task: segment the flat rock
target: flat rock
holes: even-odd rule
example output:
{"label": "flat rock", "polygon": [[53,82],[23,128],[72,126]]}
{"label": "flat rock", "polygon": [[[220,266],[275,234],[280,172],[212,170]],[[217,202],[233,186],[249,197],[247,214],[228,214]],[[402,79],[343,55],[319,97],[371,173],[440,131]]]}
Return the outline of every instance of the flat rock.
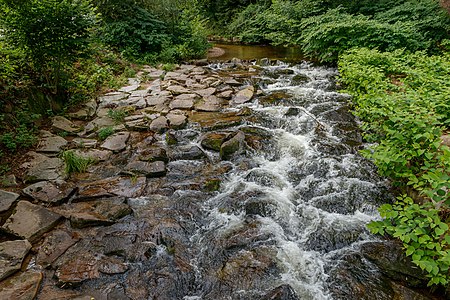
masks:
{"label": "flat rock", "polygon": [[238,113],[234,112],[220,113],[222,112],[192,112],[189,116],[189,120],[192,122],[197,123],[205,130],[214,130],[236,126],[242,124],[242,117]]}
{"label": "flat rock", "polygon": [[[18,185],[16,176],[13,174],[9,174],[11,175],[7,175],[0,181],[2,186],[5,187],[17,187]],[[1,204],[0,205],[1,208]],[[1,202],[1,199],[0,201]],[[1,209],[0,210],[1,212]]]}
{"label": "flat rock", "polygon": [[162,116],[160,116],[151,122],[150,126],[150,130],[160,133],[165,131],[168,127],[168,122],[166,117]]}
{"label": "flat rock", "polygon": [[67,204],[53,208],[54,211],[62,215],[68,219],[70,218],[71,226],[75,228],[81,228],[93,226],[111,225],[121,218],[131,213],[131,208],[125,203],[125,199],[120,197],[116,197],[112,198],[107,198],[99,200]]}
{"label": "flat rock", "polygon": [[60,184],[56,183],[52,183],[47,181],[43,181],[31,185],[23,189],[23,193],[29,196],[35,200],[41,202],[52,204],[57,204],[68,198],[74,191],[75,189],[74,187],[64,182]]}
{"label": "flat rock", "polygon": [[114,102],[121,101],[119,100],[126,99],[129,95],[130,94],[123,92],[110,92],[112,93],[108,93],[101,97],[99,97],[100,107],[103,107],[109,105]]}
{"label": "flat rock", "polygon": [[132,92],[138,90],[140,86],[139,83],[138,84],[128,85],[130,86],[125,86],[119,89],[119,92],[131,93]]}
{"label": "flat rock", "polygon": [[129,177],[113,177],[102,180],[95,181],[84,184],[80,184],[77,199],[90,199],[94,198],[115,196],[132,197],[140,197],[144,191],[146,184],[146,177],[131,178]]}
{"label": "flat rock", "polygon": [[124,262],[117,258],[113,257],[104,257],[99,263],[98,267],[100,272],[108,275],[119,274],[125,273],[128,269],[128,267]]}
{"label": "flat rock", "polygon": [[63,137],[56,135],[54,135],[47,131],[41,131],[41,138],[38,144],[36,151],[38,152],[47,153],[51,153],[55,154],[60,152],[68,143]]}
{"label": "flat rock", "polygon": [[156,146],[152,146],[145,149],[140,153],[139,158],[140,160],[145,161],[153,162],[154,161],[162,161],[166,163],[167,163],[169,159],[168,158],[165,149]]}
{"label": "flat rock", "polygon": [[222,160],[227,160],[231,158],[235,153],[237,153],[242,152],[245,141],[245,135],[242,131],[238,131],[232,138],[222,144],[220,150],[220,156]]}
{"label": "flat rock", "polygon": [[125,171],[128,172],[135,174],[141,174],[147,177],[160,177],[165,176],[166,172],[165,162],[161,161],[148,162],[142,161],[133,161],[135,162],[131,162],[125,167]]}
{"label": "flat rock", "polygon": [[164,77],[165,71],[161,70],[154,70],[150,72],[147,75],[147,77],[154,79],[158,79],[162,77],[163,75]]}
{"label": "flat rock", "polygon": [[111,118],[107,116],[100,116],[90,122],[85,126],[85,131],[88,133],[99,129],[105,127],[111,127],[116,125],[115,121]]}
{"label": "flat rock", "polygon": [[15,235],[28,240],[31,242],[37,241],[44,233],[52,229],[57,223],[60,220],[61,216],[46,209],[41,206],[32,204],[32,203],[25,201],[19,201],[15,211],[6,221],[2,228],[8,232]]}
{"label": "flat rock", "polygon": [[73,123],[69,120],[61,116],[55,116],[52,120],[52,129],[58,132],[66,132],[70,134],[74,134],[80,131],[82,129],[81,128]]}
{"label": "flat rock", "polygon": [[8,277],[14,273],[20,270],[22,265],[23,260],[31,248],[31,244],[26,240],[18,240],[14,241],[9,241],[0,243],[0,281]]}
{"label": "flat rock", "polygon": [[166,96],[156,95],[152,96],[150,96],[146,98],[147,104],[149,106],[161,105],[170,101],[170,98]]}
{"label": "flat rock", "polygon": [[59,282],[58,282],[60,286],[76,286],[87,280],[98,278],[100,275],[98,267],[99,258],[88,252],[87,253],[83,253],[72,255],[66,258],[63,264],[56,271],[55,275]]}
{"label": "flat rock", "polygon": [[187,122],[187,118],[184,114],[174,113],[170,113],[166,115],[169,125],[170,128],[175,129],[181,129],[185,126]]}
{"label": "flat rock", "polygon": [[195,104],[195,108],[197,111],[216,112],[220,110],[221,108],[221,100],[215,96],[208,96],[208,97],[201,100]]}
{"label": "flat rock", "polygon": [[229,134],[225,133],[222,133],[210,132],[205,134],[202,138],[201,143],[202,147],[206,149],[217,151],[220,151],[222,143],[225,141]]}
{"label": "flat rock", "polygon": [[119,152],[125,149],[127,144],[126,144],[130,136],[130,132],[119,132],[117,133],[112,135],[107,138],[101,146],[102,148],[116,152]]}
{"label": "flat rock", "polygon": [[36,259],[36,264],[40,265],[45,268],[46,268],[50,265],[58,258],[64,253],[80,239],[77,234],[72,234],[66,231],[62,230],[55,230],[48,235],[40,247]]}
{"label": "flat rock", "polygon": [[91,100],[83,104],[81,108],[77,111],[72,113],[67,114],[70,118],[79,119],[86,119],[90,118],[94,116],[97,108],[97,103],[95,99],[91,99]]}
{"label": "flat rock", "polygon": [[176,85],[172,85],[165,89],[175,95],[183,94],[185,93],[189,93],[190,91],[184,87],[182,86]]}
{"label": "flat rock", "polygon": [[68,177],[66,173],[64,168],[64,164],[63,160],[57,157],[50,157],[34,152],[30,152],[26,154],[32,159],[21,166],[25,169],[25,176],[24,181],[28,182],[47,181],[64,180]]}
{"label": "flat rock", "polygon": [[249,86],[244,89],[238,92],[233,99],[233,102],[236,104],[240,104],[245,103],[249,101],[253,98],[255,90],[256,89],[252,86]]}
{"label": "flat rock", "polygon": [[227,78],[229,79],[225,79],[224,82],[226,84],[232,86],[240,86],[241,84],[240,82],[233,78]]}
{"label": "flat rock", "polygon": [[169,152],[169,156],[170,160],[195,160],[204,158],[206,155],[198,146],[194,145],[183,145],[185,146],[180,146],[173,149]]}
{"label": "flat rock", "polygon": [[167,72],[165,75],[164,80],[174,80],[179,82],[182,83],[186,82],[186,81],[188,78],[188,76],[184,74],[176,72]]}
{"label": "flat rock", "polygon": [[4,212],[10,209],[15,202],[16,202],[20,195],[15,193],[2,190],[0,190],[0,213]]}
{"label": "flat rock", "polygon": [[169,105],[170,108],[173,109],[192,109],[194,106],[194,101],[192,100],[184,100],[176,99],[172,101],[171,101]]}
{"label": "flat rock", "polygon": [[32,270],[27,271],[16,275],[1,282],[0,283],[0,299],[9,299],[32,300],[36,297],[40,284],[42,280],[42,273]]}
{"label": "flat rock", "polygon": [[216,93],[217,89],[213,87],[210,87],[210,88],[199,90],[197,90],[194,92],[204,98],[206,98]]}
{"label": "flat rock", "polygon": [[97,146],[98,142],[96,139],[76,138],[75,137],[72,141],[77,147],[84,148],[94,148]]}
{"label": "flat rock", "polygon": [[113,152],[109,150],[104,150],[94,149],[84,150],[76,149],[74,151],[77,156],[82,156],[80,157],[91,159],[98,162],[105,161],[106,161],[112,156]]}
{"label": "flat rock", "polygon": [[218,94],[217,96],[221,98],[227,99],[231,99],[233,95],[234,92],[231,90],[226,90],[228,91],[224,91]]}

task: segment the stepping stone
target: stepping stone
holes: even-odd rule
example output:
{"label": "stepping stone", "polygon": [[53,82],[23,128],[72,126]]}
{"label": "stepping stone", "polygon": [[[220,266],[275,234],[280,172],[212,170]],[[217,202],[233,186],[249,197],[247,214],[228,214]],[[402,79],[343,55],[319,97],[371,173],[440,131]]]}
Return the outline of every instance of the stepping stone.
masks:
{"label": "stepping stone", "polygon": [[226,160],[230,159],[233,155],[233,154],[241,152],[243,149],[245,141],[245,135],[242,131],[238,131],[236,135],[229,140],[225,142],[221,145],[220,152],[220,156],[222,160]]}
{"label": "stepping stone", "polygon": [[84,120],[94,116],[97,109],[97,103],[95,99],[92,99],[86,103],[83,104],[81,109],[73,113],[69,113],[68,116],[71,118]]}
{"label": "stepping stone", "polygon": [[84,184],[79,184],[79,191],[76,198],[78,200],[83,199],[88,199],[104,197],[119,196],[130,198],[140,197],[144,191],[146,184],[146,177],[131,178],[129,177],[114,177],[101,180],[95,181]]}
{"label": "stepping stone", "polygon": [[81,128],[73,123],[69,120],[63,117],[59,116],[55,116],[52,120],[52,129],[58,132],[66,132],[70,134],[74,134],[80,131],[82,129]]}
{"label": "stepping stone", "polygon": [[[5,177],[0,180],[1,185],[4,187],[17,187],[18,185],[16,176],[13,174],[9,174],[11,175],[6,175]],[[0,207],[1,207],[1,203],[0,203]],[[1,199],[0,201],[1,202]],[[1,209],[0,210],[1,212]]]}
{"label": "stepping stone", "polygon": [[152,178],[157,177],[161,177],[165,176],[167,171],[164,162],[162,161],[147,162],[143,161],[133,161],[135,162],[131,162],[125,167],[125,171],[134,174],[141,174],[147,177],[151,177]]}
{"label": "stepping stone", "polygon": [[195,160],[204,158],[206,155],[198,146],[194,145],[184,145],[171,150],[169,154],[169,157],[172,161],[177,160]]}
{"label": "stepping stone", "polygon": [[14,241],[9,241],[0,243],[0,281],[8,277],[14,273],[20,270],[22,265],[23,260],[31,248],[31,244],[26,240],[18,240]]}
{"label": "stepping stone", "polygon": [[35,242],[46,232],[52,229],[57,223],[60,220],[61,216],[50,211],[38,205],[35,205],[26,201],[19,201],[14,214],[10,216],[2,227],[6,231],[19,237],[27,239],[31,242]]}
{"label": "stepping stone", "polygon": [[131,93],[132,92],[138,90],[140,86],[139,84],[137,84],[133,85],[125,86],[119,89],[119,92]]}
{"label": "stepping stone", "polygon": [[253,98],[255,90],[256,89],[252,86],[248,86],[248,87],[238,92],[233,99],[233,102],[236,104],[241,104],[245,103],[249,101]]}
{"label": "stepping stone", "polygon": [[231,99],[233,95],[233,91],[231,90],[226,90],[228,91],[224,91],[218,94],[217,96],[221,98],[227,99]]}
{"label": "stepping stone", "polygon": [[177,85],[172,85],[165,89],[173,94],[177,95],[187,93],[191,92],[189,90],[181,86]]}
{"label": "stepping stone", "polygon": [[169,124],[169,127],[173,129],[180,129],[184,128],[187,122],[187,118],[184,114],[176,113],[172,113],[172,112],[167,115],[166,116],[167,119]]}
{"label": "stepping stone", "polygon": [[91,132],[100,128],[107,127],[111,127],[116,125],[116,122],[111,118],[107,116],[101,116],[103,117],[98,117],[90,122],[85,126],[85,130],[87,133]]}
{"label": "stepping stone", "polygon": [[205,99],[205,98],[201,100],[197,103],[195,105],[195,109],[198,111],[215,112],[220,111],[221,107],[221,100],[215,96],[210,96]]}
{"label": "stepping stone", "polygon": [[174,80],[179,82],[181,83],[185,83],[188,78],[188,76],[184,74],[176,72],[167,72],[165,75],[164,80],[166,81],[170,80]]}
{"label": "stepping stone", "polygon": [[166,163],[169,161],[165,149],[158,147],[152,146],[148,148],[147,148],[140,153],[139,159],[143,161],[147,161],[151,162],[156,161],[162,161]]}
{"label": "stepping stone", "polygon": [[217,90],[217,89],[212,87],[210,88],[209,88],[201,90],[197,90],[194,92],[204,98],[206,98],[214,94]]}
{"label": "stepping stone", "polygon": [[168,122],[166,117],[162,116],[160,116],[151,122],[150,126],[150,130],[151,130],[158,133],[164,132],[168,127]]}
{"label": "stepping stone", "polygon": [[[71,287],[77,286],[87,280],[97,279],[100,275],[98,267],[99,258],[95,255],[83,249],[81,253],[73,253],[71,256],[65,257],[63,264],[56,271],[55,275],[58,280],[58,285],[62,286]],[[72,298],[73,300],[80,299],[84,300],[84,296],[83,298]]]}
{"label": "stepping stone", "polygon": [[116,221],[132,212],[128,204],[126,204],[125,198],[117,197],[112,198],[107,198],[99,200],[67,204],[53,208],[54,211],[69,219],[73,228],[83,228],[93,226],[113,225]]}
{"label": "stepping stone", "polygon": [[83,148],[95,148],[97,145],[98,141],[95,139],[76,138],[75,138],[71,141],[78,147]]}
{"label": "stepping stone", "polygon": [[34,152],[30,152],[26,154],[32,159],[21,166],[26,170],[25,175],[24,182],[52,181],[59,180],[65,180],[68,176],[65,171],[64,166],[63,160],[57,157],[50,157]]}
{"label": "stepping stone", "polygon": [[100,107],[104,107],[114,102],[116,102],[123,99],[126,99],[129,95],[128,93],[120,92],[113,92],[109,93],[104,95],[105,96],[99,97]]}
{"label": "stepping stone", "polygon": [[29,186],[23,189],[23,193],[29,196],[35,200],[40,202],[44,202],[50,204],[57,204],[68,198],[74,191],[75,189],[74,187],[69,185],[65,182],[61,184],[54,184],[50,182],[46,181],[42,181]]}
{"label": "stepping stone", "polygon": [[0,299],[10,299],[31,300],[35,299],[42,279],[42,273],[37,271],[31,270],[16,275],[1,282],[0,283]]}
{"label": "stepping stone", "polygon": [[52,154],[56,154],[60,152],[63,148],[67,146],[68,142],[62,137],[57,135],[53,135],[53,134],[47,131],[42,130],[41,133],[41,138],[37,147],[36,151],[39,152]]}
{"label": "stepping stone", "polygon": [[151,96],[146,98],[147,104],[148,106],[161,105],[170,101],[170,98],[166,96],[156,95],[155,96]]}
{"label": "stepping stone", "polygon": [[106,161],[112,156],[113,152],[108,150],[103,150],[93,149],[85,150],[85,151],[76,149],[78,150],[74,150],[75,154],[82,157],[91,159],[98,162],[102,161]]}
{"label": "stepping stone", "polygon": [[172,109],[185,109],[189,110],[193,108],[194,106],[194,101],[192,100],[176,100],[178,99],[174,100],[168,106]]}
{"label": "stepping stone", "polygon": [[20,195],[15,193],[2,190],[0,190],[0,213],[4,212],[9,210],[15,202],[16,202]]}
{"label": "stepping stone", "polygon": [[130,136],[130,132],[119,132],[107,138],[101,146],[102,148],[116,152],[120,152],[126,148],[127,144],[126,144]]}
{"label": "stepping stone", "polygon": [[155,70],[151,72],[146,76],[152,79],[158,79],[162,77],[163,75],[164,77],[165,71],[161,70]]}
{"label": "stepping stone", "polygon": [[57,230],[52,232],[45,238],[43,243],[40,247],[36,259],[36,264],[40,265],[45,268],[49,266],[58,258],[63,254],[80,239],[77,235],[68,233],[68,232],[61,230]]}
{"label": "stepping stone", "polygon": [[223,133],[209,132],[204,135],[201,141],[201,144],[203,148],[216,151],[220,151],[221,146],[224,141],[225,141],[229,134]]}

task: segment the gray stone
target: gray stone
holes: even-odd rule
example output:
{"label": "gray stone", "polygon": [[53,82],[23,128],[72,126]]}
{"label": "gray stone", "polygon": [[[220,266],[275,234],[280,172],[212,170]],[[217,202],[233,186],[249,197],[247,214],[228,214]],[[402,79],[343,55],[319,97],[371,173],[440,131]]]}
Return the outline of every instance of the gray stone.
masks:
{"label": "gray stone", "polygon": [[183,94],[185,93],[189,93],[190,91],[184,87],[177,85],[172,85],[168,87],[167,90],[168,91],[175,95]]}
{"label": "gray stone", "polygon": [[[0,179],[0,185],[4,187],[17,187],[18,185],[16,176],[13,174],[9,174],[11,175],[7,175]],[[0,205],[1,207],[1,203]],[[1,212],[1,208],[0,210]]]}
{"label": "gray stone", "polygon": [[20,270],[22,265],[23,260],[31,248],[31,244],[26,240],[18,240],[14,241],[9,241],[0,243],[0,281],[8,277],[14,273]]}
{"label": "gray stone", "polygon": [[128,97],[129,95],[128,93],[120,92],[110,92],[112,93],[108,93],[101,97],[99,97],[100,106],[103,107],[112,103],[115,102],[119,101]]}
{"label": "gray stone", "polygon": [[230,139],[222,144],[220,150],[220,156],[222,160],[227,160],[231,158],[235,153],[237,153],[242,152],[245,141],[245,135],[243,132],[239,131],[235,134],[235,136]]}
{"label": "gray stone", "polygon": [[125,167],[125,171],[129,172],[133,174],[141,174],[147,177],[160,177],[165,176],[166,172],[166,168],[164,162],[162,161],[147,162],[143,161],[133,161],[135,162],[131,162]]}
{"label": "gray stone", "polygon": [[93,120],[86,125],[85,130],[87,132],[91,132],[96,130],[100,128],[113,126],[116,124],[114,120],[111,118],[107,116],[102,116],[104,117],[99,117]]}
{"label": "gray stone", "polygon": [[249,101],[253,98],[255,90],[256,89],[252,86],[249,86],[244,89],[238,92],[233,99],[233,102],[237,104],[241,104]]}
{"label": "gray stone", "polygon": [[68,219],[70,218],[71,226],[75,228],[81,228],[93,226],[110,225],[114,223],[121,218],[131,213],[131,208],[125,203],[125,199],[120,197],[116,197],[114,198],[109,198],[98,200],[67,204],[53,208],[54,211],[62,215]]}
{"label": "gray stone", "polygon": [[69,120],[61,116],[54,116],[52,120],[52,129],[58,132],[66,132],[70,134],[74,134],[80,131],[82,129],[81,128],[73,123]]}
{"label": "gray stone", "polygon": [[50,157],[34,152],[30,152],[26,154],[31,157],[31,160],[23,164],[22,168],[26,169],[25,175],[24,182],[51,181],[60,180],[64,180],[68,177],[64,169],[64,162],[60,158],[56,157]]}
{"label": "gray stone", "polygon": [[170,98],[166,96],[156,95],[155,96],[151,96],[147,97],[146,101],[148,106],[161,105],[169,102]]}
{"label": "gray stone", "polygon": [[169,113],[166,117],[168,121],[169,125],[170,128],[175,129],[181,129],[185,126],[187,122],[187,118],[184,114],[174,113]]}
{"label": "gray stone", "polygon": [[220,151],[222,143],[223,143],[226,139],[228,135],[229,134],[223,133],[210,132],[205,134],[202,138],[201,143],[202,147],[206,148],[207,149],[216,151]]}
{"label": "gray stone", "polygon": [[228,91],[224,91],[218,94],[218,98],[219,97],[226,99],[231,99],[233,95],[233,91],[231,90],[226,90]]}
{"label": "gray stone", "polygon": [[83,184],[79,184],[79,190],[78,194],[77,199],[90,199],[94,198],[115,196],[132,197],[140,197],[144,191],[146,184],[146,177],[131,178],[129,177],[113,177],[107,179],[90,182]]}
{"label": "gray stone", "polygon": [[98,141],[95,139],[78,138],[74,138],[72,141],[77,147],[84,148],[95,148],[97,145]]}
{"label": "gray stone", "polygon": [[176,99],[170,102],[169,107],[172,109],[185,109],[189,110],[193,108],[194,106],[194,101],[192,100],[180,100]]}
{"label": "gray stone", "polygon": [[0,299],[10,299],[31,300],[35,299],[42,279],[42,273],[32,270],[27,271],[16,275],[1,282],[0,283]]}
{"label": "gray stone", "polygon": [[205,98],[201,100],[195,104],[195,109],[198,111],[215,112],[220,111],[221,107],[221,100],[215,96],[210,96],[205,99]]}
{"label": "gray stone", "polygon": [[83,104],[81,108],[77,111],[72,113],[67,114],[70,118],[79,119],[87,119],[94,116],[97,108],[97,103],[95,99],[91,99],[91,100]]}
{"label": "gray stone", "polygon": [[176,72],[167,72],[165,75],[164,80],[168,81],[169,80],[174,80],[179,82],[182,83],[186,82],[186,81],[188,78],[188,76],[184,74]]}
{"label": "gray stone", "polygon": [[19,195],[18,194],[2,190],[0,190],[0,213],[9,210],[19,197]]}
{"label": "gray stone", "polygon": [[6,231],[22,238],[28,239],[31,242],[35,242],[46,232],[52,229],[57,223],[60,220],[61,216],[50,211],[38,205],[35,205],[26,201],[19,201],[14,214],[10,216],[2,227]]}
{"label": "gray stone", "polygon": [[194,160],[201,159],[207,156],[205,154],[198,146],[194,145],[185,145],[183,146],[177,147],[173,149],[169,152],[169,158],[172,160]]}
{"label": "gray stone", "polygon": [[36,259],[36,263],[42,267],[46,268],[50,265],[68,249],[72,246],[78,241],[79,241],[79,237],[75,234],[71,234],[65,231],[61,230],[57,230],[50,233],[44,240],[44,241],[40,247]]}
{"label": "gray stone", "polygon": [[41,138],[38,145],[36,150],[37,152],[48,153],[59,153],[68,143],[64,138],[60,136],[54,135],[47,131],[41,131]]}
{"label": "gray stone", "polygon": [[162,77],[163,75],[164,77],[165,71],[161,70],[155,70],[153,71],[148,74],[147,73],[147,77],[154,79],[158,79]]}
{"label": "gray stone", "polygon": [[68,198],[74,191],[75,189],[74,187],[64,182],[60,184],[54,184],[50,182],[46,181],[42,181],[31,185],[23,189],[23,193],[29,196],[37,201],[44,202],[51,204],[57,204]]}
{"label": "gray stone", "polygon": [[241,84],[240,82],[233,78],[229,78],[225,80],[224,79],[224,83],[231,86],[240,86]]}
{"label": "gray stone", "polygon": [[150,130],[160,133],[165,131],[168,127],[168,122],[166,117],[162,116],[160,116],[151,122],[150,126]]}
{"label": "gray stone", "polygon": [[132,92],[138,90],[140,86],[139,87],[139,82],[138,84],[128,85],[130,86],[125,86],[119,89],[119,92],[131,93]]}
{"label": "gray stone", "polygon": [[106,150],[91,149],[87,150],[82,150],[76,149],[78,150],[74,150],[76,155],[84,158],[91,159],[98,162],[102,161],[106,161],[110,158],[113,153],[112,151]]}
{"label": "gray stone", "polygon": [[119,132],[107,138],[101,146],[102,148],[116,152],[120,152],[126,148],[126,144],[130,136],[130,132]]}
{"label": "gray stone", "polygon": [[168,157],[166,153],[165,149],[156,146],[152,146],[148,148],[147,148],[140,153],[139,158],[140,160],[145,161],[153,162],[154,161],[162,161],[166,163],[169,161]]}
{"label": "gray stone", "polygon": [[104,257],[99,263],[99,271],[102,273],[110,275],[116,274],[120,274],[124,273],[128,270],[128,266],[119,259],[114,257]]}
{"label": "gray stone", "polygon": [[216,88],[211,87],[206,89],[201,90],[197,90],[194,92],[204,98],[206,98],[214,94],[217,90]]}

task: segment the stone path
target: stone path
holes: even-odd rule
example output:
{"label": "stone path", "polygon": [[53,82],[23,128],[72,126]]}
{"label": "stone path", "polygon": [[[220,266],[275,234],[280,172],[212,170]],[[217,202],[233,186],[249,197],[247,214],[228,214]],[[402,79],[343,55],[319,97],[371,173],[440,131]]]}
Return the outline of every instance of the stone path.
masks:
{"label": "stone path", "polygon": [[[130,280],[137,274],[129,268],[131,260],[139,261],[153,251],[150,244],[136,241],[149,238],[140,236],[144,231],[131,228],[120,230],[121,220],[129,218],[153,232],[158,228],[165,239],[170,238],[162,233],[176,224],[168,219],[162,222],[160,209],[166,206],[168,197],[178,190],[195,190],[211,193],[220,187],[220,176],[229,170],[226,160],[252,146],[257,146],[258,136],[229,128],[243,123],[249,115],[247,110],[226,110],[251,100],[258,91],[246,79],[250,67],[235,62],[236,74],[223,75],[206,68],[194,65],[182,65],[169,72],[150,67],[144,68],[136,78],[130,78],[127,86],[88,102],[77,111],[53,118],[51,131],[41,131],[41,139],[36,149],[27,154],[28,160],[21,166],[24,176],[17,179],[19,184],[0,191],[0,229],[4,237],[0,241],[0,299],[8,299],[83,299],[99,295],[65,288],[75,287],[91,280],[128,273]],[[71,148],[76,155],[95,161],[85,173],[68,175],[65,171],[65,163],[59,154]],[[126,288],[111,289],[106,299],[141,299],[139,288],[129,284]],[[207,166],[200,169],[181,163],[177,165],[177,161],[201,161]],[[175,249],[184,245],[171,233]],[[155,202],[150,206],[145,206],[150,196]],[[168,173],[168,162],[174,164]]]}

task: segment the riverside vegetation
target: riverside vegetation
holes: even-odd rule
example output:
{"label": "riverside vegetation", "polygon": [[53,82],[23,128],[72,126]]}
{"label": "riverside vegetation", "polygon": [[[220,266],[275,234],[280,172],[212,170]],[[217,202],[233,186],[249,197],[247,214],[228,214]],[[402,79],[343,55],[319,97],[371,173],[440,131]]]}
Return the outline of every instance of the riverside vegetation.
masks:
{"label": "riverside vegetation", "polygon": [[[450,93],[449,14],[434,0],[367,1],[337,0],[258,0],[139,1],[29,0],[21,2],[1,0],[0,77],[3,133],[0,138],[5,153],[12,153],[20,148],[32,146],[36,141],[34,130],[41,117],[57,113],[91,97],[102,87],[118,88],[134,71],[130,62],[139,63],[173,62],[202,56],[208,47],[206,33],[239,38],[241,42],[297,46],[306,55],[325,63],[338,64],[341,84],[353,97],[351,103],[356,115],[361,119],[366,141],[373,144],[362,152],[376,163],[381,174],[390,178],[399,196],[398,202],[379,208],[384,220],[372,223],[369,228],[375,233],[388,234],[402,241],[407,255],[412,257],[413,262],[428,273],[430,285],[449,286],[450,240],[448,231],[450,204],[450,150],[442,140],[448,131],[450,116],[448,97]],[[61,20],[70,20],[69,26],[61,27]],[[46,21],[39,23],[37,14]]]}

